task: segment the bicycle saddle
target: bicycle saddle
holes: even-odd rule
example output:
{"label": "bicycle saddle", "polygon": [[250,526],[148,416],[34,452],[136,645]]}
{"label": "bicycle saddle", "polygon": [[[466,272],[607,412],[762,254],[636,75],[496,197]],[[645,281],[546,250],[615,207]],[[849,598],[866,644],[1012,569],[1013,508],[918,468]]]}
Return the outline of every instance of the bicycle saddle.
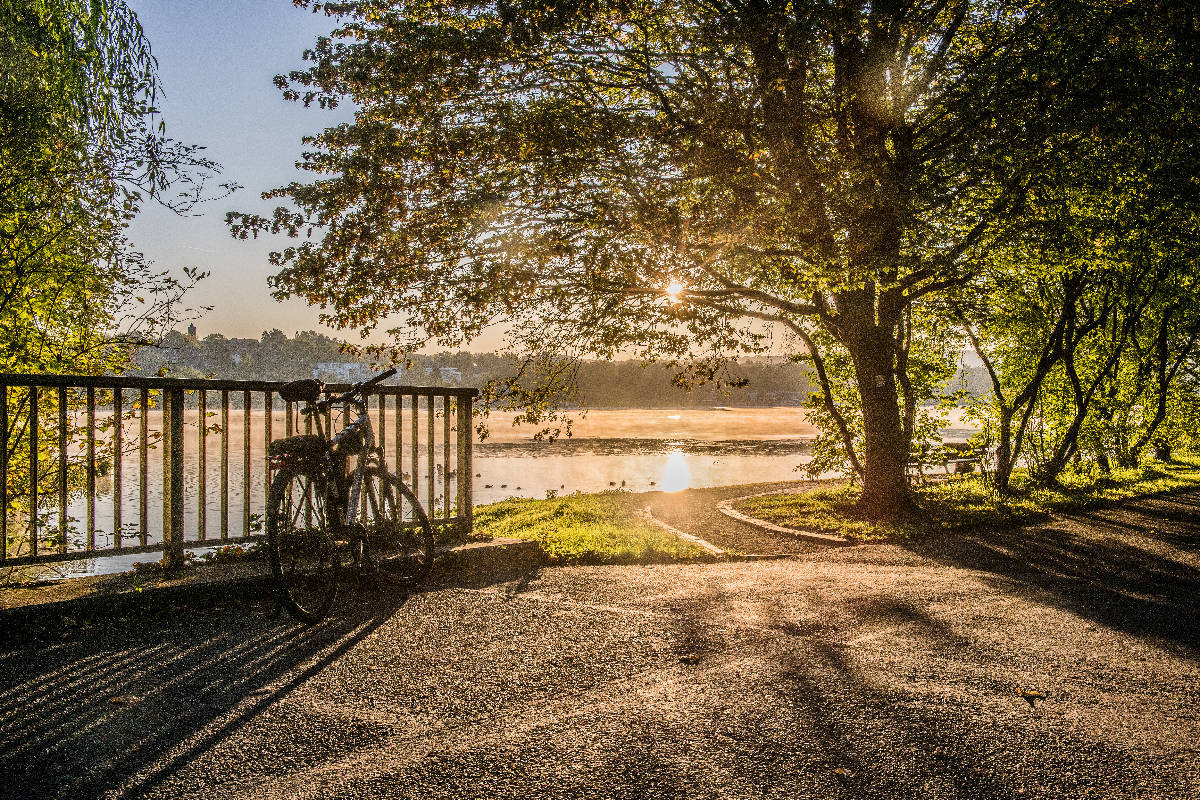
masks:
{"label": "bicycle saddle", "polygon": [[304,379],[287,383],[279,389],[279,393],[286,402],[316,402],[325,384],[315,379]]}

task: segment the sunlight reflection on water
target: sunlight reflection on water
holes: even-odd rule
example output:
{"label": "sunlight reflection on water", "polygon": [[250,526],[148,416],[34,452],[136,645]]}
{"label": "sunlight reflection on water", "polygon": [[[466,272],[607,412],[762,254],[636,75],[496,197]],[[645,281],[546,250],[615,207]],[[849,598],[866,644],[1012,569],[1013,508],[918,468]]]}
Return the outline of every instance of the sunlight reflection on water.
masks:
{"label": "sunlight reflection on water", "polygon": [[663,468],[660,488],[666,492],[680,491],[689,487],[691,479],[691,473],[685,454],[680,450],[673,450],[668,453],[666,462]]}

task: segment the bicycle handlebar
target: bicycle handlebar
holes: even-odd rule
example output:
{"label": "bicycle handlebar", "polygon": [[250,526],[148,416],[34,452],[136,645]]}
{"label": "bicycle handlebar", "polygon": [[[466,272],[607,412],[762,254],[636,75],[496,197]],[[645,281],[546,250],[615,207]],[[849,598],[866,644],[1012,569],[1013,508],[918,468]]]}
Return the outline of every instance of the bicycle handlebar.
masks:
{"label": "bicycle handlebar", "polygon": [[396,368],[392,368],[375,376],[367,381],[354,385],[344,393],[336,397],[330,398],[323,402],[330,404],[347,401],[364,390],[380,383],[398,373]]}
{"label": "bicycle handlebar", "polygon": [[[379,374],[364,382],[356,384],[340,395],[312,403],[310,408],[315,411],[343,402],[349,401],[356,395],[360,394],[365,390],[380,383],[396,374],[397,368],[392,368]],[[310,413],[308,409],[304,409],[301,413]]]}

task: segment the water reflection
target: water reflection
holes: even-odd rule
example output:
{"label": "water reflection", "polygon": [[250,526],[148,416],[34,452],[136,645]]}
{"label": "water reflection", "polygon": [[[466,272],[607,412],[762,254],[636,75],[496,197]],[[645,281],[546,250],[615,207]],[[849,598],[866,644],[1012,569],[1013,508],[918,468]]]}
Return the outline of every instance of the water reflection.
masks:
{"label": "water reflection", "polygon": [[666,492],[680,491],[689,487],[691,479],[691,473],[685,453],[680,448],[667,452],[667,459],[662,472],[661,489]]}
{"label": "water reflection", "polygon": [[579,440],[544,443],[480,445],[475,459],[474,498],[476,504],[486,504],[514,496],[540,498],[549,493],[592,492],[619,489],[635,492],[668,491],[743,483],[788,480],[799,476],[794,470],[811,460],[811,447],[808,441],[700,441],[676,438],[667,440]]}

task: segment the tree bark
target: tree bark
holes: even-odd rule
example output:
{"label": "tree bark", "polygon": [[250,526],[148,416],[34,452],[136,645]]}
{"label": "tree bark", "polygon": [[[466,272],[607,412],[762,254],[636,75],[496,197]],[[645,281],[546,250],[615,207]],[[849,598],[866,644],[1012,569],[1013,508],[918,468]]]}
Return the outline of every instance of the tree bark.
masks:
{"label": "tree bark", "polygon": [[[1156,356],[1157,364],[1155,413],[1145,431],[1130,447],[1130,466],[1136,466],[1145,447],[1154,439],[1157,458],[1162,461],[1170,461],[1170,445],[1155,436],[1158,428],[1166,418],[1169,393],[1180,369],[1200,339],[1200,327],[1192,330],[1184,347],[1180,348],[1173,362],[1168,368],[1168,349],[1170,329],[1169,323],[1175,309],[1171,309],[1163,315],[1156,345]],[[1167,458],[1160,458],[1157,454],[1164,446]]]}
{"label": "tree bark", "polygon": [[906,478],[909,444],[904,435],[895,375],[895,334],[884,325],[875,325],[846,343],[854,366],[863,410],[865,459],[863,474],[863,487],[859,502],[859,512],[874,519],[890,519],[906,515],[915,509]]}
{"label": "tree bark", "polygon": [[994,485],[998,493],[1002,496],[1011,496],[1011,477],[1015,462],[1013,451],[1012,433],[1011,429],[1014,410],[1000,403],[998,426],[999,441],[997,446]]}
{"label": "tree bark", "polygon": [[862,476],[863,468],[857,454],[848,426],[833,397],[830,383],[824,364],[824,360],[812,339],[804,330],[797,325],[790,326],[808,350],[822,391],[823,402],[826,410],[833,419],[837,427],[851,467],[858,476]]}

